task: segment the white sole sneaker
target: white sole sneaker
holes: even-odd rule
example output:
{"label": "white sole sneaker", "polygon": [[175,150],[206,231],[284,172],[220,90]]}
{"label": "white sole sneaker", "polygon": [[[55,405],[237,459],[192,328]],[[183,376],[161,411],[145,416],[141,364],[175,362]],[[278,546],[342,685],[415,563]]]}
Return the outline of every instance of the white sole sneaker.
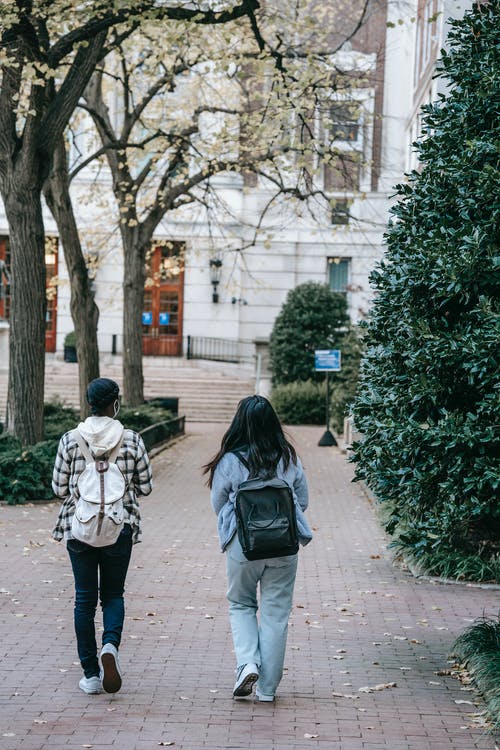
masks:
{"label": "white sole sneaker", "polygon": [[259,677],[258,668],[256,664],[251,663],[241,666],[233,691],[233,698],[250,696],[253,690],[253,686]]}
{"label": "white sole sneaker", "polygon": [[116,648],[113,644],[108,643],[104,645],[101,651],[99,659],[101,667],[101,677],[103,690],[108,693],[115,693],[119,691],[122,685],[122,681],[118,657],[118,652]]}
{"label": "white sole sneaker", "polygon": [[93,676],[88,678],[84,676],[80,679],[79,684],[80,689],[87,694],[98,694],[102,692],[101,679],[97,676]]}

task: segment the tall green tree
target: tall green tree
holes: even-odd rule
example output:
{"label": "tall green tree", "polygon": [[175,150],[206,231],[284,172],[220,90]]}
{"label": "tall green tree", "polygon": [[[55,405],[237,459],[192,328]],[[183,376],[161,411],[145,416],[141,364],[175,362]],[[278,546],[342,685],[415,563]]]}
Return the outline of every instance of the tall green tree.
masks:
{"label": "tall green tree", "polygon": [[399,198],[386,236],[388,249],[382,264],[371,276],[376,295],[365,339],[367,348],[354,416],[362,438],[355,446],[356,476],[366,481],[386,508],[386,527],[397,544],[437,573],[491,577],[500,566],[500,519],[498,457],[499,437],[493,425],[498,424],[499,258],[500,181],[499,160],[500,126],[498,115],[500,75],[499,0],[474,6],[461,20],[451,22],[448,51],[443,51],[438,73],[448,83],[447,93],[425,109],[424,129],[417,147],[421,168],[396,188]]}

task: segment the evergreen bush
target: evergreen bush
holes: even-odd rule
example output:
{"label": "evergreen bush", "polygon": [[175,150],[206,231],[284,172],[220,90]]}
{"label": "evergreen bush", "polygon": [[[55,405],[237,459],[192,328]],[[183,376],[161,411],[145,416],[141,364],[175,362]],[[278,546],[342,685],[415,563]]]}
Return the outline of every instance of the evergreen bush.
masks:
{"label": "evergreen bush", "polygon": [[273,386],[271,398],[282,420],[290,424],[322,424],[325,420],[325,373],[314,371],[314,350],[319,349],[341,349],[341,372],[330,374],[330,413],[332,426],[338,432],[343,432],[343,423],[355,394],[358,380],[361,343],[357,330],[350,327],[345,299],[342,295],[332,292],[327,285],[308,281],[290,292],[275,322],[270,339],[270,365]]}
{"label": "evergreen bush", "polygon": [[273,385],[310,380],[324,382],[324,374],[314,372],[314,350],[319,349],[339,349],[349,322],[346,301],[342,295],[331,291],[327,285],[314,282],[307,282],[290,291],[275,321],[270,339],[269,354]]}
{"label": "evergreen bush", "polygon": [[[44,441],[23,450],[19,440],[7,433],[0,435],[0,500],[12,504],[51,500],[53,496],[51,484],[54,463],[60,437],[66,432],[76,427],[80,420],[79,411],[56,400],[44,405]],[[146,404],[135,408],[123,407],[120,411],[119,418],[126,428],[140,431],[154,424],[171,419],[171,413],[159,406]]]}
{"label": "evergreen bush", "polygon": [[357,478],[365,481],[385,505],[386,528],[394,538],[394,544],[412,555],[430,572],[438,572],[444,561],[456,560],[451,572],[459,578],[461,561],[474,557],[490,570],[498,569],[500,554],[500,516],[498,463],[499,436],[495,426],[498,417],[499,265],[499,164],[500,122],[497,111],[500,74],[498,35],[499,0],[473,7],[462,20],[452,22],[448,52],[443,52],[439,73],[449,84],[448,93],[425,109],[423,138],[417,146],[422,169],[410,175],[408,183],[397,186],[398,199],[386,237],[388,253],[379,268],[371,276],[376,295],[367,330],[361,382],[354,410],[355,423],[364,438],[353,446]]}
{"label": "evergreen bush", "polygon": [[326,388],[325,383],[317,383],[310,380],[306,380],[274,386],[270,395],[270,399],[281,421],[288,425],[307,424],[325,424],[325,410]]}

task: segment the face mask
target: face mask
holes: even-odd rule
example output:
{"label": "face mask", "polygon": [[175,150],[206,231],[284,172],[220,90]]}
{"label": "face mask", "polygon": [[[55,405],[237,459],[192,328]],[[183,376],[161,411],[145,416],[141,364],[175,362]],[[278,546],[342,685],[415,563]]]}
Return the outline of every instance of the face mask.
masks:
{"label": "face mask", "polygon": [[116,418],[120,410],[120,403],[118,399],[114,402],[114,411],[113,418]]}

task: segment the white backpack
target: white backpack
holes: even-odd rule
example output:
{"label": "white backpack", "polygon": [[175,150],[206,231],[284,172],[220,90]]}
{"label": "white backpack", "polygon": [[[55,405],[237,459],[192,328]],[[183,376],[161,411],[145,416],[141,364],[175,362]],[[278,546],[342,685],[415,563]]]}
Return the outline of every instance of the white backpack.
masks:
{"label": "white backpack", "polygon": [[87,444],[78,431],[74,430],[73,435],[86,461],[85,468],[78,478],[77,485],[79,496],[76,502],[71,527],[71,533],[74,538],[93,547],[109,546],[115,543],[124,525],[124,513],[123,499],[126,489],[125,478],[115,462],[122,444],[123,437],[109,455],[97,458],[93,457]]}

